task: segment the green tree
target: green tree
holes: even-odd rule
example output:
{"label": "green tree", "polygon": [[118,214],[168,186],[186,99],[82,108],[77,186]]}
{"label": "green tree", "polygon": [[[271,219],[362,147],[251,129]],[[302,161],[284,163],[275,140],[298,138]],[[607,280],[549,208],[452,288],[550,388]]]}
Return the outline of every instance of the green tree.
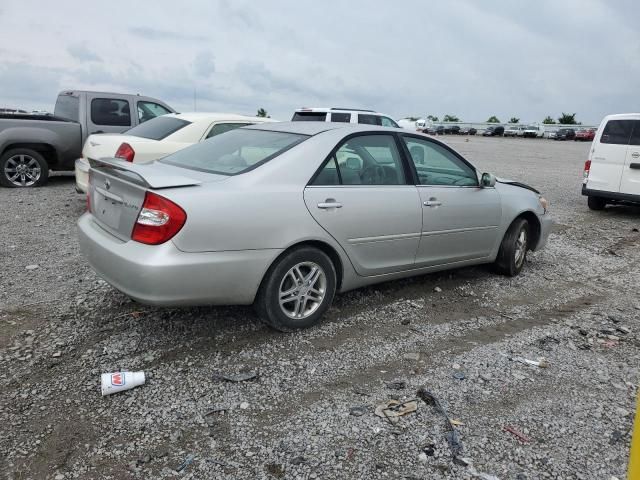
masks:
{"label": "green tree", "polygon": [[511,117],[511,120],[510,118],[509,123],[516,124],[518,124],[520,122],[520,118],[515,117]]}
{"label": "green tree", "polygon": [[490,117],[489,118],[486,122],[487,123],[500,123],[500,120],[494,115]]}
{"label": "green tree", "polygon": [[556,124],[555,120],[550,116],[547,116],[543,121],[542,123],[545,124]]}
{"label": "green tree", "polygon": [[267,118],[268,116],[268,112],[263,108],[259,108],[257,112],[257,117],[262,117]]}
{"label": "green tree", "polygon": [[439,118],[437,116],[429,115],[428,114],[427,119],[433,122],[438,122],[439,120]]}
{"label": "green tree", "polygon": [[577,123],[575,119],[576,113],[570,114],[562,112],[562,116],[558,118],[558,123],[562,124],[571,125],[576,125]]}
{"label": "green tree", "polygon": [[443,117],[443,121],[446,122],[460,122],[460,120],[457,116],[448,114]]}
{"label": "green tree", "polygon": [[410,117],[406,117],[409,121],[413,121],[414,122],[420,119],[418,118],[420,117],[412,116],[408,116]]}

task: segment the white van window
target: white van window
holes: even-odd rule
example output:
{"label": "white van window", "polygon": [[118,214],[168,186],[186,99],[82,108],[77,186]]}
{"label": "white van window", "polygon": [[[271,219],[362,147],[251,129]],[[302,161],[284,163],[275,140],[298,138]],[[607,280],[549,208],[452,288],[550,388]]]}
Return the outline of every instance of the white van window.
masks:
{"label": "white van window", "polygon": [[601,136],[600,143],[613,144],[628,145],[630,140],[634,121],[632,120],[609,120],[606,125]]}
{"label": "white van window", "polygon": [[634,126],[630,141],[630,145],[640,145],[640,120],[633,120]]}

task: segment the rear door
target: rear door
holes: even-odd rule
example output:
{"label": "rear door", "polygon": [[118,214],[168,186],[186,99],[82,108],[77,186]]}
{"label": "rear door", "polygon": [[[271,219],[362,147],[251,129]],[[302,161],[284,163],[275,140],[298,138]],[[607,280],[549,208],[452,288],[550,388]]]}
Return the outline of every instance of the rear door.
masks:
{"label": "rear door", "polygon": [[377,132],[367,132],[346,137],[337,147],[304,191],[304,201],[313,218],[344,248],[359,275],[368,276],[410,269],[413,265],[419,241],[422,218],[419,195],[415,186],[407,182],[407,172],[394,135]]}
{"label": "rear door", "polygon": [[622,171],[620,187],[620,193],[635,195],[640,195],[640,120],[632,120],[633,124],[633,129],[626,155],[625,163]]}
{"label": "rear door", "polygon": [[630,139],[634,124],[634,120],[620,119],[611,119],[601,128],[593,143],[591,153],[591,164],[586,186],[589,189],[616,193],[620,191],[623,171],[625,166]]}
{"label": "rear door", "polygon": [[452,151],[438,143],[419,137],[402,135],[405,144],[416,171],[422,211],[422,232],[416,259],[416,267],[435,266],[488,257],[498,241],[498,232],[502,213],[500,197],[495,188],[480,188],[476,170]]}
{"label": "rear door", "polygon": [[100,133],[120,133],[128,129],[137,124],[137,118],[132,115],[134,111],[134,106],[131,100],[125,95],[98,94],[94,95],[87,95],[87,125],[89,134]]}

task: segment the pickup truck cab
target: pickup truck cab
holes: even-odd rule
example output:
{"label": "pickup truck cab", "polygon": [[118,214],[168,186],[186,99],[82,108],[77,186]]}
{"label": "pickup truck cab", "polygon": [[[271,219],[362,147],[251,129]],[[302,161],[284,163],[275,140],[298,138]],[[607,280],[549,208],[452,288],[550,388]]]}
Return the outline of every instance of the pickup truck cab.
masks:
{"label": "pickup truck cab", "polygon": [[74,161],[81,156],[83,143],[89,135],[100,133],[117,133],[126,130],[157,116],[175,112],[172,108],[161,101],[153,98],[136,95],[86,91],[63,91],[58,96],[53,115],[13,114],[0,114],[0,185],[8,187],[30,187],[43,185],[47,181],[50,170],[69,171],[74,169]]}
{"label": "pickup truck cab", "polygon": [[607,204],[640,204],[640,113],[607,115],[597,130],[591,146],[588,159],[585,163],[583,178],[582,194],[588,197],[588,207],[593,210],[603,210]]}

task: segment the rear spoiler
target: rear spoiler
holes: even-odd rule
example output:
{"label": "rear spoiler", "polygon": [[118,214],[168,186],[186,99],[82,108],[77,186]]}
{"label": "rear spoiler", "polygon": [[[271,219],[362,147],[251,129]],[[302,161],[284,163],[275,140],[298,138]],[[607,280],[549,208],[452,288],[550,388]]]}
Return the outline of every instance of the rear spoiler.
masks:
{"label": "rear spoiler", "polygon": [[198,185],[202,183],[201,181],[187,177],[168,173],[166,168],[158,168],[152,164],[134,164],[118,158],[103,158],[98,160],[94,159],[88,159],[91,168],[104,173],[109,174],[146,188],[157,189]]}

